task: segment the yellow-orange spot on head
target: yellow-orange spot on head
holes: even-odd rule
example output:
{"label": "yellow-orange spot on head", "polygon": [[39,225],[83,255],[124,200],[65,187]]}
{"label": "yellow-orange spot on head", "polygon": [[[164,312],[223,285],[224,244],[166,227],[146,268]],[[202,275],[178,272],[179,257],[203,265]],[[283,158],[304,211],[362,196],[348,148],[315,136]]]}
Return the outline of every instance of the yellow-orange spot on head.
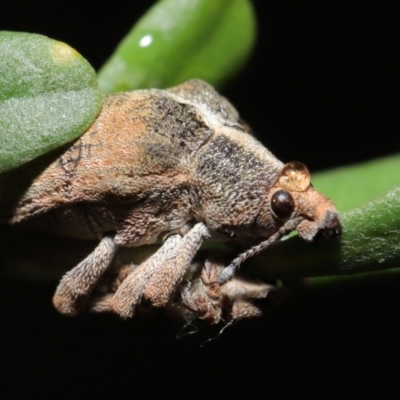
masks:
{"label": "yellow-orange spot on head", "polygon": [[310,173],[305,165],[297,161],[293,161],[285,165],[282,170],[278,182],[279,186],[290,191],[301,192],[307,189],[310,185]]}
{"label": "yellow-orange spot on head", "polygon": [[75,60],[80,57],[80,54],[75,50],[66,44],[62,42],[57,41],[51,46],[50,50],[51,56],[54,62],[58,64],[64,64],[69,63]]}

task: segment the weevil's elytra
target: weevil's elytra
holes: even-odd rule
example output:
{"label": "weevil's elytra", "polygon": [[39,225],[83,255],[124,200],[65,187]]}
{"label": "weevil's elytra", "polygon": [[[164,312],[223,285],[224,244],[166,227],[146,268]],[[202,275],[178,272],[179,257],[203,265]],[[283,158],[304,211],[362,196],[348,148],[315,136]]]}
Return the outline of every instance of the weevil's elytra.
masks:
{"label": "weevil's elytra", "polygon": [[[42,164],[31,180],[27,179],[27,187],[12,194],[13,203],[2,207],[2,219],[13,225],[81,238],[101,240],[99,246],[61,280],[55,298],[56,307],[65,314],[74,314],[108,266],[118,247],[131,246],[135,247],[161,240],[166,242],[157,253],[138,267],[121,285],[114,296],[110,307],[123,317],[133,316],[136,306],[143,296],[154,305],[163,307],[180,282],[204,238],[222,241],[235,241],[243,246],[253,243],[260,243],[243,254],[221,273],[220,282],[229,280],[240,262],[293,229],[304,239],[325,238],[341,235],[339,218],[333,203],[311,187],[308,170],[300,163],[283,164],[253,137],[233,106],[204,82],[193,80],[168,90],[149,89],[112,95],[105,98],[103,110],[94,124],[82,137],[53,157],[49,165]],[[3,182],[14,178],[11,172],[2,177]]]}

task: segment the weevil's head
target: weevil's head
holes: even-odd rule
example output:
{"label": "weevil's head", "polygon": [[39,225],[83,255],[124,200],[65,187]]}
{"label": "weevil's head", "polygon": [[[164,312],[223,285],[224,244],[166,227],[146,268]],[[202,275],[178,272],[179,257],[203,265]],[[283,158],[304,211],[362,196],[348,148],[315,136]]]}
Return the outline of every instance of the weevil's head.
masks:
{"label": "weevil's head", "polygon": [[311,241],[322,239],[332,239],[340,236],[342,229],[340,222],[338,213],[332,201],[314,189],[310,181],[310,175],[308,170],[301,162],[291,162],[284,166],[274,186],[270,189],[264,206],[258,217],[257,225],[262,226],[270,225],[272,221],[275,226],[286,227],[288,231],[296,229],[300,237],[306,240]]}

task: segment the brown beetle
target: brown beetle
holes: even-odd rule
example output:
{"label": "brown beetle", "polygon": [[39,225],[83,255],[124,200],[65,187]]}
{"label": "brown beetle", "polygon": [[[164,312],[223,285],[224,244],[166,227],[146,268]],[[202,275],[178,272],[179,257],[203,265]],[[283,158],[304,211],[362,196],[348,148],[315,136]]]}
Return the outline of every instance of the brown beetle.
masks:
{"label": "brown beetle", "polygon": [[[283,164],[278,160],[250,134],[232,105],[207,84],[197,79],[167,90],[140,90],[107,96],[101,113],[91,128],[79,139],[65,148],[45,157],[33,167],[25,166],[26,189],[19,188],[7,194],[7,203],[1,206],[2,219],[10,224],[85,239],[99,239],[100,243],[93,252],[62,278],[54,297],[54,304],[60,312],[70,315],[77,313],[81,304],[110,264],[119,246],[140,246],[164,240],[163,246],[129,275],[117,290],[111,303],[113,310],[123,317],[133,316],[136,305],[144,298],[156,306],[165,305],[185,274],[194,256],[205,238],[220,241],[231,241],[251,248],[236,259],[220,275],[218,280],[221,285],[231,278],[240,263],[289,232],[296,229],[301,237],[307,240],[340,236],[341,230],[338,214],[332,202],[313,188],[307,168],[298,162]],[[2,175],[2,187],[17,174],[21,177],[21,170]],[[54,157],[48,165],[48,157]]]}

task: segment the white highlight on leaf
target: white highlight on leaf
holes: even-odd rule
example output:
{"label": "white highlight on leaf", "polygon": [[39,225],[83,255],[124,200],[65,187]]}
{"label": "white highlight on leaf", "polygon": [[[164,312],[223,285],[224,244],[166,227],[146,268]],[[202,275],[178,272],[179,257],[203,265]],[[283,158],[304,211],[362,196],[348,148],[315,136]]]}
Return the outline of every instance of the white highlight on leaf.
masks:
{"label": "white highlight on leaf", "polygon": [[149,34],[142,37],[139,42],[140,47],[146,47],[150,45],[153,41],[153,37]]}

